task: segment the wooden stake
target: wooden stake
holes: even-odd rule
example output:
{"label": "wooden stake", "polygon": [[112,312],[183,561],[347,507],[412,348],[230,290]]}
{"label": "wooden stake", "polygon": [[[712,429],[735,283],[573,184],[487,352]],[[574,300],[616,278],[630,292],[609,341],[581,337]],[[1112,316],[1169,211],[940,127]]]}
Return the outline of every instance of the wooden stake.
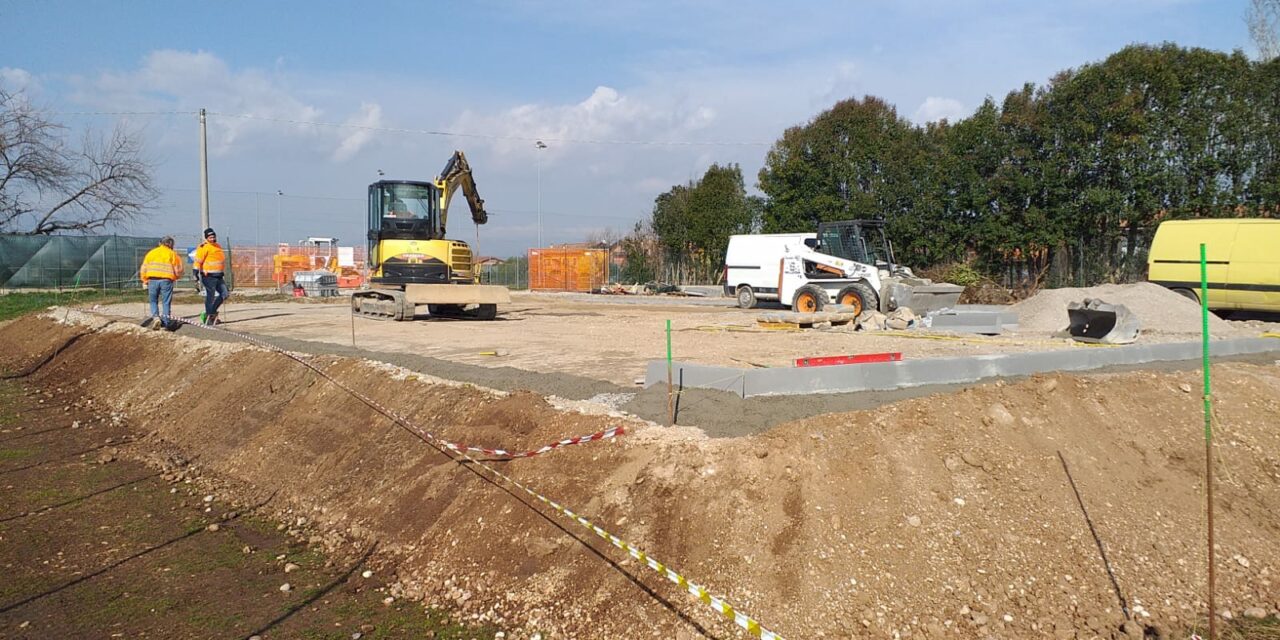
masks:
{"label": "wooden stake", "polygon": [[351,323],[352,341],[352,345],[354,349],[356,346],[355,319],[354,310],[354,306],[351,309]]}

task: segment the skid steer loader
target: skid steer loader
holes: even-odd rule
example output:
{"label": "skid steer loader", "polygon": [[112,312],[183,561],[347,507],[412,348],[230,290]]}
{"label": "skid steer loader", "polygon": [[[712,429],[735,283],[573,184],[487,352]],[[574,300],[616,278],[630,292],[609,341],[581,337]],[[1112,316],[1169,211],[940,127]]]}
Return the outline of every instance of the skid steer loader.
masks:
{"label": "skid steer loader", "polygon": [[[883,220],[853,220],[821,223],[816,234],[800,234],[793,240],[779,236],[780,242],[754,245],[775,249],[766,255],[756,255],[751,261],[734,255],[734,239],[754,236],[733,236],[730,241],[731,264],[726,265],[726,288],[749,306],[754,304],[758,289],[767,296],[775,293],[781,303],[790,305],[793,311],[808,313],[819,312],[829,304],[839,304],[856,314],[870,309],[886,312],[905,307],[922,316],[957,304],[964,287],[916,277],[909,268],[895,263],[891,246],[885,237]],[[776,268],[776,287],[767,287],[760,277]]]}

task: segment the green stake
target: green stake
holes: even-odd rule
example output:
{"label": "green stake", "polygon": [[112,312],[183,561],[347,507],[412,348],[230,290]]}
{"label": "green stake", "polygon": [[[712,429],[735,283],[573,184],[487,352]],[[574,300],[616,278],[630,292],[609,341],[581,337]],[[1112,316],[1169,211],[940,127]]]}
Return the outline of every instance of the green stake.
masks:
{"label": "green stake", "polygon": [[1209,325],[1206,244],[1200,243],[1200,298],[1202,310],[1203,396],[1204,428],[1206,455],[1206,493],[1208,549],[1208,597],[1209,613],[1208,632],[1210,640],[1216,639],[1214,523],[1211,399]]}
{"label": "green stake", "polygon": [[1209,332],[1209,321],[1207,275],[1206,245],[1202,243],[1200,247],[1200,259],[1201,289],[1200,293],[1202,312],[1202,335],[1204,424],[1206,441],[1211,441],[1212,436],[1210,412],[1211,408],[1210,353]]}
{"label": "green stake", "polygon": [[675,425],[674,404],[673,379],[672,347],[671,332],[671,320],[667,318],[666,324],[667,360],[668,386],[668,425]]}

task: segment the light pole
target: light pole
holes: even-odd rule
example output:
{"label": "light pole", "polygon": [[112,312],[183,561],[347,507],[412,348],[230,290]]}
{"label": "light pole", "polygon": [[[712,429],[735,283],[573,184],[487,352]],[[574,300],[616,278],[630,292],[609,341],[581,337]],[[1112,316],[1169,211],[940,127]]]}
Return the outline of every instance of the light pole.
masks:
{"label": "light pole", "polygon": [[282,242],[283,234],[282,236],[281,221],[281,206],[282,196],[284,195],[282,190],[277,190],[276,194],[277,208],[277,243]]}
{"label": "light pole", "polygon": [[538,249],[543,247],[542,225],[541,204],[541,153],[537,152],[547,148],[546,144],[539,139],[535,145],[535,149],[537,169],[537,203]]}
{"label": "light pole", "polygon": [[261,269],[260,252],[261,252],[260,231],[260,193],[255,191],[255,230],[254,269],[254,287],[258,286],[259,282],[259,273]]}

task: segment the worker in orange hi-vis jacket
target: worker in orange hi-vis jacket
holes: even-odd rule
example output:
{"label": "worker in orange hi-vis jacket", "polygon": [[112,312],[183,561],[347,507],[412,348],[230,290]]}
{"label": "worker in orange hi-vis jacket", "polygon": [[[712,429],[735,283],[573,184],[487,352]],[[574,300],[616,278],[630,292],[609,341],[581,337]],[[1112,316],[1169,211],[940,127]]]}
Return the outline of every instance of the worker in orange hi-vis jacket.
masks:
{"label": "worker in orange hi-vis jacket", "polygon": [[217,241],[216,234],[212,228],[208,228],[204,230],[205,241],[197,248],[194,260],[194,268],[200,278],[206,294],[204,324],[211,325],[219,323],[218,310],[229,294],[224,278],[226,266],[226,254]]}
{"label": "worker in orange hi-vis jacket", "polygon": [[171,305],[174,283],[182,276],[183,270],[182,262],[173,248],[175,239],[167,235],[161,240],[159,245],[146,254],[140,268],[140,277],[147,289],[150,308],[150,315],[142,321],[142,326],[147,327],[158,321],[158,326],[171,330],[176,329],[177,323],[171,320]]}

